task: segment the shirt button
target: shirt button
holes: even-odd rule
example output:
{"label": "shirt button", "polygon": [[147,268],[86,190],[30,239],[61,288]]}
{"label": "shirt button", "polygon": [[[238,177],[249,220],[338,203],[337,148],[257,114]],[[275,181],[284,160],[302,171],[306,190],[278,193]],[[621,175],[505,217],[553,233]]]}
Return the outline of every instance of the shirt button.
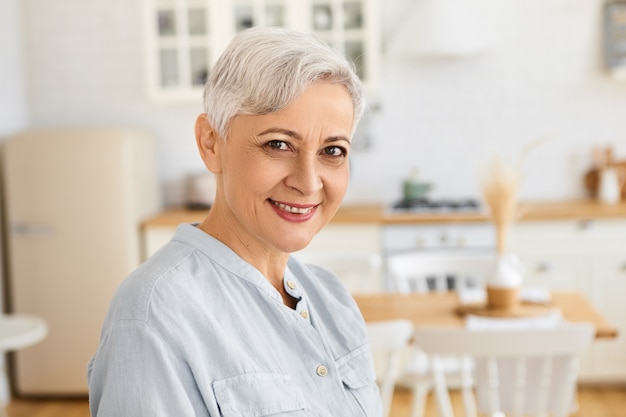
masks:
{"label": "shirt button", "polygon": [[307,311],[302,311],[300,314],[304,319],[308,319],[309,315]]}
{"label": "shirt button", "polygon": [[317,367],[316,371],[317,375],[321,377],[325,377],[327,375],[328,371],[326,367],[322,365],[321,365]]}
{"label": "shirt button", "polygon": [[297,286],[295,282],[296,281],[290,280],[287,281],[287,285],[290,289],[294,290]]}

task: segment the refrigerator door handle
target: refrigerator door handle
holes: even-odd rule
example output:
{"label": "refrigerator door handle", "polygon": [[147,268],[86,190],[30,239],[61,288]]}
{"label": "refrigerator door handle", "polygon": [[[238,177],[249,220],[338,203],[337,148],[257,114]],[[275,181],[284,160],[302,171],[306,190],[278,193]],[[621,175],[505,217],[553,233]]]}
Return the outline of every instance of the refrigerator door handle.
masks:
{"label": "refrigerator door handle", "polygon": [[51,235],[53,231],[52,227],[50,225],[41,223],[17,222],[13,222],[10,226],[10,230],[12,234],[18,236],[37,237],[41,237]]}

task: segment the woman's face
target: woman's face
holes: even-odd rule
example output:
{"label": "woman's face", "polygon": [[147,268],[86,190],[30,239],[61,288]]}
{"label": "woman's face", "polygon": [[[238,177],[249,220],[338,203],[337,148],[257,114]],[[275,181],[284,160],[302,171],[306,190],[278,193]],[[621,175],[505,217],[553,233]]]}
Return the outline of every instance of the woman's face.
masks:
{"label": "woman's face", "polygon": [[343,86],[327,83],[315,83],[285,109],[275,113],[254,116],[240,115],[230,120],[228,140],[217,140],[215,156],[219,164],[217,171],[218,191],[215,204],[225,217],[222,240],[226,235],[253,250],[277,250],[281,252],[292,252],[304,248],[321,228],[328,223],[338,208],[345,194],[349,179],[348,155],[350,150],[353,121],[353,104],[350,96]]}

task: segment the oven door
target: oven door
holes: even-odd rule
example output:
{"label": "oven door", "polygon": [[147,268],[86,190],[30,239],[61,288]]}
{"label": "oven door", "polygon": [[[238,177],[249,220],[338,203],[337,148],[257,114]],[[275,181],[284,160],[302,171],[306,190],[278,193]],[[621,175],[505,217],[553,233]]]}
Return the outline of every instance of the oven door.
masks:
{"label": "oven door", "polygon": [[388,226],[383,229],[383,259],[385,283],[385,290],[397,292],[449,291],[482,286],[495,265],[495,235],[492,225],[488,223],[457,224],[447,223],[439,225],[416,225]]}

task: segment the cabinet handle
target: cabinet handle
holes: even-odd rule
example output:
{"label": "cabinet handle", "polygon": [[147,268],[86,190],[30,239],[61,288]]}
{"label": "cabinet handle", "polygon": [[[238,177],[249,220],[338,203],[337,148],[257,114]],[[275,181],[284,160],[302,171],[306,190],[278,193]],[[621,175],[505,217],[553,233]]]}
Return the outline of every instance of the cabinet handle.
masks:
{"label": "cabinet handle", "polygon": [[590,230],[596,227],[596,221],[592,219],[586,219],[584,220],[579,221],[579,229],[584,230]]}
{"label": "cabinet handle", "polygon": [[47,224],[35,223],[19,222],[15,222],[10,225],[11,234],[18,236],[39,237],[51,235],[53,231],[51,226]]}

